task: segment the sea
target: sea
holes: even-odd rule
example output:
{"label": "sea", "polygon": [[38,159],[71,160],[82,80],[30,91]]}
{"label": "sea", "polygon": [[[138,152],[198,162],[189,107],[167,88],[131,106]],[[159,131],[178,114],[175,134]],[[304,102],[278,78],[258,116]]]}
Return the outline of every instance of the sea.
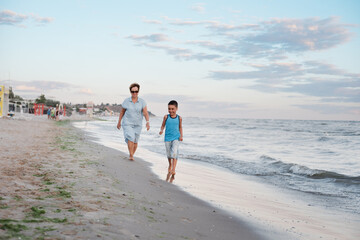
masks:
{"label": "sea", "polygon": [[[212,169],[226,175],[246,176],[253,180],[287,192],[303,199],[311,205],[316,205],[331,209],[336,209],[340,212],[349,213],[360,216],[360,121],[281,120],[263,119],[232,119],[183,117],[183,129],[184,139],[180,146],[176,178],[173,183],[199,198],[206,200],[206,196],[202,196],[201,192],[191,190],[202,187],[195,182],[181,185],[180,179],[186,177],[186,173],[181,173],[182,165],[186,163],[191,166],[197,166],[197,169]],[[152,128],[148,131],[143,127],[138,149],[135,155],[151,163],[156,162],[163,167],[155,171],[160,179],[164,179],[167,172],[168,163],[165,155],[164,136],[159,135],[162,117],[153,117],[149,120]],[[116,128],[118,117],[103,117],[98,121],[74,122],[74,126],[82,129],[97,143],[117,149],[127,154],[127,147],[123,137],[123,131]],[[222,184],[234,184],[224,181]],[[201,170],[195,174],[203,174]],[[221,206],[221,202],[214,203]]]}

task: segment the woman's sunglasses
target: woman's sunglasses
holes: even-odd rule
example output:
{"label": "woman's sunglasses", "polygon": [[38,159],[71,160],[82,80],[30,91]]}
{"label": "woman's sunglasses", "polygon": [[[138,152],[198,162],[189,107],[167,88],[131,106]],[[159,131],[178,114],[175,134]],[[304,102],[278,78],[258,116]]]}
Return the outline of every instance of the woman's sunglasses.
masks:
{"label": "woman's sunglasses", "polygon": [[140,91],[129,91],[132,93],[138,93]]}

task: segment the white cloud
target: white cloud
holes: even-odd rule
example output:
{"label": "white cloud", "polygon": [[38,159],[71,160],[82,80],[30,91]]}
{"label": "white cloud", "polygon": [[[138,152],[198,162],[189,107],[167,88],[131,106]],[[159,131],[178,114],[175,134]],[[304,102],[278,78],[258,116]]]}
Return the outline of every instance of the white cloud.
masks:
{"label": "white cloud", "polygon": [[46,24],[51,22],[55,20],[54,19],[50,17],[41,17],[37,15],[32,13],[28,15],[22,14],[17,13],[10,10],[4,10],[0,12],[0,25],[7,25],[20,26],[20,27],[24,26],[25,21],[29,20],[30,19],[38,23],[42,24]]}
{"label": "white cloud", "polygon": [[93,91],[90,89],[88,88],[84,88],[79,91],[80,94],[90,95],[94,95]]}
{"label": "white cloud", "polygon": [[360,102],[360,95],[358,89],[360,86],[360,74],[350,73],[344,70],[339,69],[330,64],[313,61],[311,62],[305,62],[304,64],[290,63],[276,63],[265,65],[251,65],[255,69],[251,71],[211,71],[209,77],[215,80],[228,80],[235,79],[242,81],[251,80],[255,84],[248,88],[264,92],[292,92],[312,96],[322,97],[324,101],[329,101],[328,97],[333,97],[331,101],[352,102]]}
{"label": "white cloud", "polygon": [[253,33],[245,37],[245,41],[255,44],[276,46],[277,45],[289,52],[300,51],[310,51],[328,49],[344,43],[350,40],[353,35],[348,29],[352,25],[340,23],[339,18],[334,17],[323,19],[316,18],[298,19],[275,19],[261,23],[261,27]]}
{"label": "white cloud", "polygon": [[53,19],[55,18],[47,17],[41,17],[35,14],[30,14],[30,15],[36,22],[46,24],[44,23],[49,23],[55,20]]}
{"label": "white cloud", "polygon": [[170,39],[167,35],[163,34],[155,33],[154,34],[146,35],[132,35],[127,37],[127,38],[132,39],[136,41],[144,41],[157,42],[170,41]]}
{"label": "white cloud", "polygon": [[193,10],[200,13],[204,13],[205,11],[204,3],[198,3],[194,4],[191,8]]}
{"label": "white cloud", "polygon": [[13,25],[19,24],[28,19],[28,16],[21,14],[16,13],[10,10],[4,10],[0,12],[0,24]]}
{"label": "white cloud", "polygon": [[146,43],[142,45],[144,46],[155,49],[159,49],[163,50],[168,54],[174,56],[176,59],[189,61],[190,60],[196,60],[200,61],[205,60],[221,60],[221,56],[216,54],[196,53],[189,49],[183,48],[177,48],[169,46],[159,45],[147,43]]}
{"label": "white cloud", "polygon": [[36,92],[41,90],[39,89],[38,89],[34,86],[20,85],[18,85],[14,87],[15,92],[16,90],[21,91],[29,91],[34,92],[35,90]]}
{"label": "white cloud", "polygon": [[151,24],[161,25],[163,23],[161,21],[157,20],[149,20],[144,18],[143,22]]}
{"label": "white cloud", "polygon": [[[206,53],[206,55],[222,55],[223,58],[232,58],[237,59],[241,58],[264,59],[273,61],[283,60],[287,58],[289,54],[323,50],[333,48],[349,41],[353,35],[349,30],[353,25],[341,23],[339,17],[333,17],[322,19],[317,18],[295,19],[276,19],[255,23],[229,24],[211,20],[195,21],[194,20],[172,19],[168,17],[164,17],[165,21],[171,25],[181,27],[203,27],[198,32],[198,39],[194,38],[185,42],[175,41],[172,42],[172,48],[179,48],[174,45],[187,43],[195,46],[201,47],[208,51],[212,51],[214,53]],[[158,33],[154,34],[142,36],[135,35],[128,37],[136,41],[145,40],[153,42],[165,41],[170,40],[168,36]],[[204,31],[211,31],[211,35],[204,35]],[[186,39],[186,31],[181,32]],[[188,50],[195,52],[194,48]],[[189,60],[193,60],[197,58],[189,58]],[[218,61],[217,57],[213,59]]]}

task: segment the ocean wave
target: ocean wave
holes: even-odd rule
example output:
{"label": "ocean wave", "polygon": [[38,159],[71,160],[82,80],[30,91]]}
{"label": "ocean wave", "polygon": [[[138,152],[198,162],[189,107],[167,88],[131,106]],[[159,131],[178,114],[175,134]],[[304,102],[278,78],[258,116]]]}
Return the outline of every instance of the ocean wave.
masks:
{"label": "ocean wave", "polygon": [[[332,180],[337,183],[350,184],[356,184],[356,185],[360,184],[360,176],[351,176],[330,171],[323,170],[317,169],[312,169],[308,167],[302,165],[291,163],[285,163],[281,161],[278,160],[267,164],[273,169],[276,169],[278,173],[287,174],[293,174],[302,176],[313,179],[328,179]],[[273,158],[267,157],[267,159],[271,159]]]}
{"label": "ocean wave", "polygon": [[233,161],[233,159],[229,159],[222,156],[200,156],[195,154],[193,155],[188,155],[180,156],[190,160],[210,163],[215,165],[229,169],[234,172],[242,174],[257,176],[279,176],[292,175],[306,178],[316,180],[330,180],[330,182],[351,185],[360,185],[360,176],[351,176],[330,171],[309,168],[309,167],[298,164],[292,163],[286,163],[282,161],[269,156],[265,155],[260,156],[261,162]]}
{"label": "ocean wave", "polygon": [[319,141],[321,142],[330,140],[330,138],[326,137],[319,137],[318,140]]}

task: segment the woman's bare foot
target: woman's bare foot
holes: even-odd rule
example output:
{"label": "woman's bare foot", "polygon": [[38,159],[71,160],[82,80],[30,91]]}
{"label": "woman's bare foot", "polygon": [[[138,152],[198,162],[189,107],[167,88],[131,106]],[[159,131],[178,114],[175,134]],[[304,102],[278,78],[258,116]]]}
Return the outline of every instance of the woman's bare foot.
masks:
{"label": "woman's bare foot", "polygon": [[134,161],[134,157],[133,156],[129,156],[129,160],[132,161]]}

